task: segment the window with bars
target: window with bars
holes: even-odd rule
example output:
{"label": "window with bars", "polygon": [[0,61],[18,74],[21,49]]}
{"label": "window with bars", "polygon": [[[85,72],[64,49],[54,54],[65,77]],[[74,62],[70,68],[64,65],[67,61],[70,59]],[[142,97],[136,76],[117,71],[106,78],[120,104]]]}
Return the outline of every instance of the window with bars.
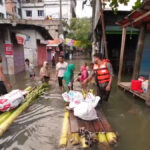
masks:
{"label": "window with bars", "polygon": [[32,11],[31,10],[27,10],[26,13],[27,18],[28,17],[32,17]]}
{"label": "window with bars", "polygon": [[40,17],[44,16],[44,10],[38,10],[38,16]]}

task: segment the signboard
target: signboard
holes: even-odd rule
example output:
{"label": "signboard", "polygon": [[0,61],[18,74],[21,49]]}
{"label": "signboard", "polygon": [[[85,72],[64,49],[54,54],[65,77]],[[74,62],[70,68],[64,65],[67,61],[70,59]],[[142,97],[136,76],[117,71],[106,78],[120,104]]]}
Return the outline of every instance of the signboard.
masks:
{"label": "signboard", "polygon": [[49,41],[42,40],[40,40],[40,44],[46,44],[47,46],[48,42]]}
{"label": "signboard", "polygon": [[26,38],[26,36],[22,34],[16,34],[17,43],[21,45],[24,45]]}
{"label": "signboard", "polygon": [[9,55],[9,56],[13,55],[13,45],[11,44],[4,44],[5,54],[5,55]]}

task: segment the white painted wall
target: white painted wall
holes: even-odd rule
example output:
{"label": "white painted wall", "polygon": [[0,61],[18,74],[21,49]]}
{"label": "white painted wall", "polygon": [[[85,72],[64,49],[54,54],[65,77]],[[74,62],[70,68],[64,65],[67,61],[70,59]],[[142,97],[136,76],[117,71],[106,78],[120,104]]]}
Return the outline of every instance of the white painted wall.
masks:
{"label": "white painted wall", "polygon": [[20,20],[21,16],[20,17],[19,13],[18,9],[21,8],[21,4],[19,2],[18,4],[18,0],[16,6],[17,18],[19,18]]}
{"label": "white painted wall", "polygon": [[[50,5],[46,5],[44,9],[45,9],[45,15],[48,16],[52,16],[53,19],[59,19],[60,15],[60,9],[59,5],[52,5],[48,4]],[[66,19],[68,19],[66,20],[71,19],[70,6],[68,5],[62,5],[62,18]]]}
{"label": "white painted wall", "polygon": [[0,13],[4,14],[4,18],[6,18],[6,13],[5,4],[5,0],[3,0],[3,4],[1,5],[0,3]]}
{"label": "white painted wall", "polygon": [[[45,13],[44,11],[44,16],[38,16],[38,10],[43,10],[45,9],[40,7],[38,8],[22,8],[22,18],[25,19],[30,19],[41,20],[45,19]],[[26,11],[28,11],[28,10],[32,11],[32,17],[27,17],[26,15]]]}
{"label": "white painted wall", "polygon": [[33,65],[34,64],[36,67],[37,65],[37,39],[44,40],[44,39],[40,34],[38,31],[31,29],[32,30],[28,29],[23,29],[25,30],[14,30],[17,34],[17,32],[25,35],[28,36],[30,36],[30,40],[25,42],[24,47],[24,56],[25,60],[27,57]]}
{"label": "white painted wall", "polygon": [[[23,3],[22,6],[22,15],[23,19],[40,19],[40,20],[44,19],[48,16],[52,16],[53,19],[59,19],[60,13],[59,1],[53,0],[44,0],[44,2],[42,3]],[[71,14],[71,10],[70,1],[65,1],[63,2],[62,0],[62,18],[69,20],[70,20],[72,16]],[[44,10],[44,17],[39,17],[38,14],[38,10]],[[32,17],[27,17],[26,14],[26,10],[31,10],[32,12]]]}

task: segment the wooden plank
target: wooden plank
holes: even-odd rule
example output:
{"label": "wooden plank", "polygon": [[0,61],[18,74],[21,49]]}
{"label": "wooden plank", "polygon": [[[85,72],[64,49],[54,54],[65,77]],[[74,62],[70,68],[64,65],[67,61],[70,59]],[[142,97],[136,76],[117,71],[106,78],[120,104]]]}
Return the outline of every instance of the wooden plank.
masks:
{"label": "wooden plank", "polygon": [[77,120],[78,120],[79,129],[83,127],[87,129],[87,128],[83,120],[78,118]]}
{"label": "wooden plank", "polygon": [[104,132],[105,131],[103,126],[100,120],[101,119],[98,119],[92,122],[95,129],[95,132]]}
{"label": "wooden plank", "polygon": [[113,132],[113,129],[108,121],[105,116],[101,108],[98,112],[97,110],[98,115],[101,116],[100,120],[105,131],[106,132]]}
{"label": "wooden plank", "polygon": [[92,121],[85,121],[85,123],[87,130],[91,132],[95,132],[95,129],[92,123]]}
{"label": "wooden plank", "polygon": [[75,117],[72,111],[69,111],[69,116],[70,124],[70,128],[72,133],[76,133],[79,132],[79,127],[77,118]]}
{"label": "wooden plank", "polygon": [[122,82],[121,81],[121,79],[123,64],[124,52],[125,48],[126,34],[126,28],[123,28],[122,35],[122,42],[121,47],[120,60],[119,70],[118,77],[118,83]]}
{"label": "wooden plank", "polygon": [[145,30],[145,25],[142,25],[141,30],[140,28],[140,33],[137,46],[136,55],[134,68],[133,75],[133,79],[137,79],[139,75],[140,68],[141,64],[142,55],[144,47],[145,32],[146,28]]}
{"label": "wooden plank", "polygon": [[[108,126],[108,122],[107,124],[106,119],[104,115],[100,113],[98,113],[98,117],[101,118],[96,120],[90,121],[86,121],[81,119],[74,116],[72,111],[69,111],[70,128],[70,129],[72,133],[76,133],[80,131],[78,130],[83,127],[89,131],[92,132],[101,132],[110,131],[110,126]],[[105,130],[104,126],[107,126]]]}
{"label": "wooden plank", "polygon": [[105,27],[104,16],[103,11],[102,4],[101,0],[99,1],[100,5],[100,12],[101,18],[100,16],[102,27],[102,31],[104,43],[105,51],[105,56],[108,60],[108,52],[107,41],[106,36]]}

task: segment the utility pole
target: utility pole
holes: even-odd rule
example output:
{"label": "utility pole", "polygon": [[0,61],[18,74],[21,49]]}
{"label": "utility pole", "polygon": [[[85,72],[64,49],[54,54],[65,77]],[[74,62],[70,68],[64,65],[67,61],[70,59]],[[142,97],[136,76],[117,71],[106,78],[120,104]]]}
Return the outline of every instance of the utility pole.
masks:
{"label": "utility pole", "polygon": [[104,43],[105,52],[105,56],[108,60],[108,52],[107,43],[105,29],[105,25],[104,18],[102,5],[102,1],[100,0],[99,0],[100,4],[100,15],[102,27],[102,32]]}
{"label": "utility pole", "polygon": [[58,1],[60,2],[60,13],[59,24],[60,22],[59,29],[59,35],[61,35],[63,31],[62,30],[62,0]]}

